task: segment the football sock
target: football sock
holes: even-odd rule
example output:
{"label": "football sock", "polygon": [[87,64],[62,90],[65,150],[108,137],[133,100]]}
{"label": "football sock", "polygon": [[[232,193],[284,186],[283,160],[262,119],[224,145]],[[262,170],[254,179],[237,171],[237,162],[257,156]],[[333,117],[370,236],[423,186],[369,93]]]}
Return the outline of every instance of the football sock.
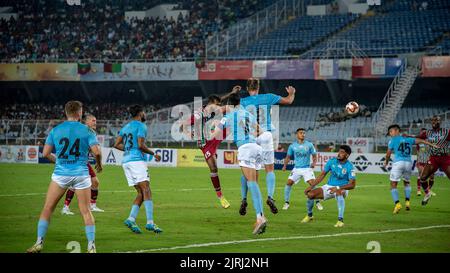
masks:
{"label": "football sock", "polygon": [[421,183],[419,177],[417,180],[417,190],[420,191],[421,189]]}
{"label": "football sock", "polygon": [[134,204],[131,209],[130,214],[128,218],[128,220],[133,221],[131,222],[135,222],[139,211],[139,206]]}
{"label": "football sock", "polygon": [[261,192],[259,186],[256,182],[257,181],[248,181],[247,184],[251,194],[254,208],[255,208],[256,214],[257,217],[263,215],[263,210],[262,197]]}
{"label": "football sock", "polygon": [[217,173],[210,173],[210,178],[217,195],[220,198],[222,195],[220,183],[219,177]]}
{"label": "football sock", "polygon": [[284,193],[285,201],[285,202],[289,202],[290,200],[290,195],[292,188],[292,186],[290,185],[285,185]]}
{"label": "football sock", "polygon": [[73,190],[69,189],[68,189],[66,193],[65,202],[64,201],[65,206],[69,206],[74,196],[75,192]]}
{"label": "football sock", "polygon": [[421,184],[422,188],[427,195],[429,192],[429,185],[428,181],[424,180],[426,181],[422,181],[421,179]]}
{"label": "football sock", "polygon": [[429,184],[429,189],[430,191],[433,186],[434,184],[434,179],[430,179],[428,180]]}
{"label": "football sock", "polygon": [[272,199],[273,199],[273,197],[275,189],[275,185],[276,181],[275,174],[274,172],[268,172],[266,175],[266,180],[268,196],[269,197]]}
{"label": "football sock", "polygon": [[86,225],[85,227],[85,231],[88,242],[92,242],[95,241],[95,225]]}
{"label": "football sock", "polygon": [[312,199],[307,199],[306,205],[307,207],[307,213],[309,217],[312,217],[313,215],[314,200]]}
{"label": "football sock", "polygon": [[246,199],[247,198],[247,194],[248,190],[247,181],[244,175],[241,175],[241,195],[242,199]]}
{"label": "football sock", "polygon": [[408,202],[410,200],[411,194],[411,187],[408,183],[408,186],[405,186],[404,190],[405,192],[405,198]]}
{"label": "football sock", "polygon": [[394,202],[395,204],[399,202],[399,198],[398,189],[396,188],[392,188],[391,190],[391,194]]}
{"label": "football sock", "polygon": [[40,243],[43,241],[48,229],[49,222],[46,220],[41,219],[38,221],[37,234],[37,242],[35,243]]}
{"label": "football sock", "polygon": [[340,195],[336,197],[338,208],[338,219],[343,219],[345,207],[345,200],[343,196],[341,195]]}
{"label": "football sock", "polygon": [[143,202],[145,207],[147,220],[147,224],[153,224],[153,204],[152,200],[146,200]]}
{"label": "football sock", "polygon": [[98,195],[98,189],[91,189],[91,204],[96,204],[96,202]]}

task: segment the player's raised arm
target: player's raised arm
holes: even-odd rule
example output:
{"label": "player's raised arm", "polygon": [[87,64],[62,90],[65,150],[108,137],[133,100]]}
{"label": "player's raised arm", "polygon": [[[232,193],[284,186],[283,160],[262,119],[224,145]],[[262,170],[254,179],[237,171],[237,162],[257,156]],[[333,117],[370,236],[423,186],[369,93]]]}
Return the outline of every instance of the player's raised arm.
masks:
{"label": "player's raised arm", "polygon": [[221,97],[220,100],[223,101],[227,100],[232,94],[236,94],[240,92],[242,88],[241,86],[237,85],[235,86],[234,86],[231,92]]}
{"label": "player's raised arm", "polygon": [[96,161],[95,168],[98,173],[100,173],[102,170],[103,169],[102,164],[102,160],[101,149],[99,145],[94,145],[90,147],[91,152],[95,157]]}
{"label": "player's raised arm", "polygon": [[122,136],[119,135],[116,139],[115,143],[113,147],[121,151],[124,151],[123,139]]}
{"label": "player's raised arm", "polygon": [[421,138],[415,138],[415,143],[418,144],[423,144],[428,145],[435,148],[440,148],[437,144],[433,143],[430,142]]}
{"label": "player's raised arm", "polygon": [[279,101],[278,103],[282,105],[288,105],[292,104],[295,98],[295,94],[296,90],[294,87],[290,86],[289,86],[285,88],[288,93],[289,94],[285,97],[282,97]]}

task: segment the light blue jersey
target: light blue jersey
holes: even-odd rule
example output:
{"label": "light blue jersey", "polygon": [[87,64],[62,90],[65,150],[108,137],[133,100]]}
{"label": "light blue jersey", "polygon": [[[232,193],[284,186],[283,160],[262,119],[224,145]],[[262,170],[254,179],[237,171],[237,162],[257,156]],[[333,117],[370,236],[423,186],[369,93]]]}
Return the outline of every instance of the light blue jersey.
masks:
{"label": "light blue jersey", "polygon": [[415,144],[415,138],[400,136],[402,135],[399,135],[394,137],[389,141],[388,148],[390,150],[394,153],[394,162],[403,161],[411,162],[412,161],[411,157],[413,148]]}
{"label": "light blue jersey", "polygon": [[256,143],[256,130],[257,122],[256,117],[239,105],[236,109],[231,112],[226,114],[222,119],[218,127],[221,129],[229,128],[230,132],[233,136],[233,140],[238,147],[248,143]]}
{"label": "light blue jersey", "polygon": [[353,165],[348,159],[344,164],[341,164],[337,158],[336,158],[329,159],[324,168],[325,173],[326,172],[331,172],[331,174],[328,180],[328,185],[333,186],[342,186],[348,184],[350,179],[355,179],[356,177]]}
{"label": "light blue jersey", "polygon": [[302,142],[304,143],[298,143],[300,142],[296,141],[290,145],[288,149],[287,155],[294,159],[295,164],[295,168],[309,168],[310,166],[310,161],[311,155],[316,155],[316,151],[314,146],[311,142],[307,141]]}
{"label": "light blue jersey", "polygon": [[88,157],[89,148],[95,145],[98,145],[98,141],[94,132],[86,126],[76,121],[65,121],[51,130],[46,140],[45,144],[54,146],[56,151],[56,162],[54,172],[55,175],[66,176],[88,176],[89,174],[87,165],[89,156]]}
{"label": "light blue jersey", "polygon": [[124,126],[119,132],[119,134],[122,138],[122,142],[124,146],[124,153],[122,163],[125,163],[133,161],[145,161],[144,153],[139,149],[138,144],[138,138],[146,138],[147,134],[147,126],[142,122],[134,120]]}
{"label": "light blue jersey", "polygon": [[246,110],[250,112],[257,117],[257,120],[262,128],[266,131],[271,131],[275,129],[271,123],[271,106],[277,104],[281,100],[281,96],[270,93],[267,94],[260,94],[243,98],[240,101],[242,107],[246,108]]}

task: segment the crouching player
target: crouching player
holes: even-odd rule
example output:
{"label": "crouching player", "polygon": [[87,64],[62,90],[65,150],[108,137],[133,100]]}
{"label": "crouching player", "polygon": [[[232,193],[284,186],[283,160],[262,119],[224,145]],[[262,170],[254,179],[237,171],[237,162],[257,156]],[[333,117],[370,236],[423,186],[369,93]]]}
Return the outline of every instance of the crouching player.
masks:
{"label": "crouching player", "polygon": [[[43,248],[44,239],[47,232],[51,216],[56,206],[61,198],[64,194],[67,188],[72,187],[75,191],[78,200],[79,208],[85,224],[85,230],[88,241],[88,253],[96,253],[95,240],[95,227],[94,218],[90,210],[91,180],[88,171],[87,163],[89,150],[96,156],[96,168],[97,172],[102,172],[101,157],[101,152],[95,135],[87,126],[80,123],[79,121],[82,115],[82,104],[78,101],[69,101],[65,106],[65,112],[67,117],[66,121],[52,129],[46,140],[43,152],[43,156],[55,163],[55,167],[47,193],[45,203],[39,219],[37,230],[37,240],[35,244],[26,251],[29,253],[35,253],[40,252]],[[54,147],[56,151],[56,156],[51,153]]]}
{"label": "crouching player", "polygon": [[[338,220],[334,227],[344,227],[344,221],[345,199],[348,195],[348,191],[354,189],[356,185],[356,180],[354,168],[352,164],[348,159],[351,153],[351,148],[347,145],[341,145],[336,158],[330,159],[326,164],[323,171],[319,176],[305,191],[308,199],[307,202],[307,216],[300,222],[305,223],[313,221],[313,215],[314,199],[320,199],[327,200],[333,198],[337,199],[338,211]],[[331,176],[328,180],[327,184],[319,188],[314,189],[314,187],[320,183],[329,172],[331,172]]]}

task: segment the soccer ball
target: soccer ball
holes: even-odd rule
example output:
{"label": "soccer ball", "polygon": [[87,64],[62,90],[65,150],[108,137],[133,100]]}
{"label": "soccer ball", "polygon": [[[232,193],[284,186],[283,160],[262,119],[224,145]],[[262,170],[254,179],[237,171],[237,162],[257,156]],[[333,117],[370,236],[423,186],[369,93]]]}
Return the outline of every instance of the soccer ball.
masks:
{"label": "soccer ball", "polygon": [[353,101],[349,102],[346,106],[346,108],[345,108],[347,113],[351,115],[357,114],[359,110],[359,104],[357,102]]}

